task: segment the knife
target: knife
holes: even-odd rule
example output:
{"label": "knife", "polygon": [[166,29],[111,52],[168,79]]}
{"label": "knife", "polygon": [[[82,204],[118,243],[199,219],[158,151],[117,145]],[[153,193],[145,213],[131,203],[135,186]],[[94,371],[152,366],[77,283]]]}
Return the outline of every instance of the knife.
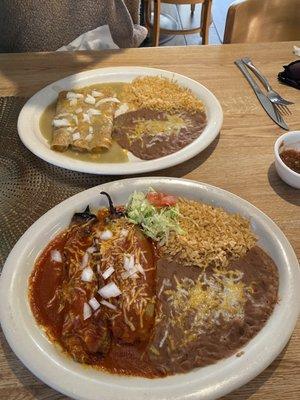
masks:
{"label": "knife", "polygon": [[251,75],[248,71],[246,66],[245,65],[242,61],[243,60],[236,60],[235,63],[245,77],[255,93],[259,101],[266,112],[273,121],[282,128],[286,130],[290,130],[289,129],[287,125],[279,113],[274,107],[266,95],[262,92],[260,88]]}

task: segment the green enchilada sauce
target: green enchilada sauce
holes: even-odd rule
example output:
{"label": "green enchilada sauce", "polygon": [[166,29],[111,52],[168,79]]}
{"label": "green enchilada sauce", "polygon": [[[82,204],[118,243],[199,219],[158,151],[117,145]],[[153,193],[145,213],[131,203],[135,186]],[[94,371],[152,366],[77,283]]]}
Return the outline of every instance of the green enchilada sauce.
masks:
{"label": "green enchilada sauce", "polygon": [[[70,158],[83,161],[99,163],[123,163],[128,161],[127,151],[125,150],[112,139],[112,144],[110,149],[108,151],[104,151],[100,153],[85,153],[77,151],[71,150],[71,149],[64,152],[62,154]],[[41,116],[39,123],[41,133],[46,140],[50,147],[51,144],[53,128],[52,127],[52,121],[55,115],[56,103],[51,103],[45,110]],[[111,84],[98,84],[87,87],[81,88],[80,91],[84,92],[93,89],[101,91],[106,88],[112,89],[116,94],[118,98],[120,98],[122,89],[125,84],[119,83],[115,83]]]}

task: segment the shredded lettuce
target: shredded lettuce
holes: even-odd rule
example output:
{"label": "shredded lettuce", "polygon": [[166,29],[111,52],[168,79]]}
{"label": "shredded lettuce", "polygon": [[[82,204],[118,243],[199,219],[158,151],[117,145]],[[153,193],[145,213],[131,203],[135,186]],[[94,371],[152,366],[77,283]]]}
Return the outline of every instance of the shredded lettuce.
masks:
{"label": "shredded lettuce", "polygon": [[140,225],[145,235],[156,241],[165,242],[167,241],[170,233],[172,231],[179,234],[183,234],[184,232],[180,227],[178,220],[179,210],[177,206],[156,207],[149,202],[146,197],[146,194],[142,192],[134,192],[131,196],[126,206],[126,214],[129,221],[135,224]]}

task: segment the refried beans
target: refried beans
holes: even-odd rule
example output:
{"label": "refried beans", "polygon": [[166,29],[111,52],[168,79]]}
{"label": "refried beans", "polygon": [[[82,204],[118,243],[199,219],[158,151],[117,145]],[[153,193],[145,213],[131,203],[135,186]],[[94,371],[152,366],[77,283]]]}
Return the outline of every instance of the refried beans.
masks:
{"label": "refried beans", "polygon": [[146,160],[154,159],[171,154],[183,148],[195,140],[203,131],[206,125],[206,116],[204,112],[199,111],[192,114],[184,111],[173,114],[147,109],[142,109],[130,112],[121,115],[115,118],[112,136],[120,146],[128,150],[138,158]]}

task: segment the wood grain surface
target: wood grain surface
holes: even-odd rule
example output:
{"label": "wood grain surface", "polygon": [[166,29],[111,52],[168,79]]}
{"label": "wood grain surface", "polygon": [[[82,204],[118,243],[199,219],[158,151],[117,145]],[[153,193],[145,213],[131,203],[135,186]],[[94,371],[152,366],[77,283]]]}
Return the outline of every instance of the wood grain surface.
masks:
{"label": "wood grain surface", "polygon": [[[295,59],[292,50],[293,45],[298,43],[287,43],[245,44],[238,45],[174,47],[133,49],[102,52],[15,54],[0,54],[0,96],[29,96],[51,82],[76,72],[102,67],[136,65],[161,68],[183,74],[200,82],[213,92],[221,103],[224,113],[224,123],[219,136],[207,149],[197,156],[181,165],[156,173],[156,175],[182,177],[215,185],[241,196],[259,208],[275,221],[287,236],[300,258],[300,190],[293,189],[280,180],[275,171],[273,145],[278,136],[284,133],[264,112],[247,82],[233,63],[235,59],[248,55],[270,80],[273,85],[282,95],[296,104],[290,107],[293,115],[285,119],[291,130],[300,129],[300,91],[277,83],[277,73],[287,64]],[[284,399],[293,400],[300,399],[300,321],[297,326],[287,346],[272,364],[256,378],[238,390],[223,398],[227,400],[258,399],[271,400]],[[2,335],[0,341],[0,398],[4,400],[55,399],[66,399],[66,397],[52,390],[32,375],[16,358]]]}

